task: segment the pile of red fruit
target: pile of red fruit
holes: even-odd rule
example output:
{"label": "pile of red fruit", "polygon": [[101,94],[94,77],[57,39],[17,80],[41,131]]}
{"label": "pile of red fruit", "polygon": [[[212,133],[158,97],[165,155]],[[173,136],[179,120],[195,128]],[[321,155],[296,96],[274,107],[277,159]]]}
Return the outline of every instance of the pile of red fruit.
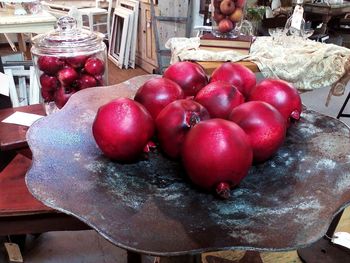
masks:
{"label": "pile of red fruit", "polygon": [[82,89],[104,85],[103,76],[104,76],[105,68],[104,62],[99,58],[92,56],[81,55],[81,56],[70,57],[62,58],[64,57],[46,56],[39,56],[37,60],[37,66],[40,71],[40,76],[41,94],[45,102],[54,101],[58,108],[62,108],[68,100],[71,95],[77,91]]}
{"label": "pile of red fruit", "polygon": [[214,0],[213,3],[214,7],[214,11],[212,14],[213,19],[217,25],[217,28],[219,32],[223,33],[227,33],[231,31],[235,28],[236,23],[240,21],[243,15],[243,9],[245,4],[245,0]]}
{"label": "pile of red fruit", "polygon": [[165,72],[163,78],[150,79],[139,88],[133,100],[124,98],[115,99],[99,109],[92,127],[93,135],[99,147],[107,157],[123,162],[131,162],[137,159],[149,145],[151,138],[156,135],[162,152],[170,158],[181,160],[192,182],[204,189],[214,190],[222,197],[227,198],[231,188],[237,185],[247,174],[252,164],[264,162],[272,157],[278,150],[285,140],[287,129],[293,121],[299,120],[302,109],[301,99],[296,89],[290,84],[282,80],[266,79],[257,84],[255,74],[250,70],[242,65],[229,62],[224,63],[213,72],[208,82],[207,76],[200,65],[192,62],[179,62],[170,66]]}

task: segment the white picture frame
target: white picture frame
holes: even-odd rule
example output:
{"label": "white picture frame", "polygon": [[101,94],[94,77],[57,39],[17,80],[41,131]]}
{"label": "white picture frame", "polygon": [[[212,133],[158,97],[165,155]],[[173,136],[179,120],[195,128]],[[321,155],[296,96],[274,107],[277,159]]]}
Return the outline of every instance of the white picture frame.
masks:
{"label": "white picture frame", "polygon": [[127,61],[128,65],[132,68],[135,68],[136,54],[137,38],[138,24],[139,10],[139,6],[140,4],[138,0],[117,0],[116,5],[116,7],[119,7],[131,10],[133,12],[132,17],[133,15],[133,24],[130,25],[131,32],[132,32],[131,36],[130,47],[130,52],[129,61]]}
{"label": "white picture frame", "polygon": [[130,48],[130,43],[131,42],[127,43],[130,17],[130,13],[121,8],[117,7],[113,14],[111,32],[111,38],[110,36],[108,55],[109,59],[120,68],[123,68],[126,51],[129,52]]}

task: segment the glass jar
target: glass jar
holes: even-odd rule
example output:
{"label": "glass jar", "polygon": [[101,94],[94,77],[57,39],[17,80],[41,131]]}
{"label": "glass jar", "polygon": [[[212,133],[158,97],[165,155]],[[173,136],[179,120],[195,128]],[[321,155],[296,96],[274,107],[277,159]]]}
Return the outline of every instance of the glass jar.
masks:
{"label": "glass jar", "polygon": [[32,46],[31,51],[34,63],[36,74],[45,106],[46,113],[50,114],[63,107],[72,94],[82,89],[99,86],[104,86],[108,84],[107,81],[108,75],[106,46],[103,41],[103,34],[93,32],[78,28],[76,20],[70,16],[65,16],[58,19],[57,28],[49,33],[35,36],[32,40]]}
{"label": "glass jar", "polygon": [[240,23],[243,18],[244,12],[244,8],[247,0],[211,0],[211,6],[212,28],[212,32],[214,36],[222,38],[232,38],[236,37],[239,33],[236,26]]}

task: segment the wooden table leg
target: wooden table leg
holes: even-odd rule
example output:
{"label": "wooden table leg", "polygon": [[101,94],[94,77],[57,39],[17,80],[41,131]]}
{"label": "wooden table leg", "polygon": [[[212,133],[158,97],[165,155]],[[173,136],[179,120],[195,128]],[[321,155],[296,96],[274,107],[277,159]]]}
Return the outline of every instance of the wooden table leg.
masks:
{"label": "wooden table leg", "polygon": [[350,262],[350,250],[346,248],[333,244],[329,239],[329,237],[332,237],[338,224],[343,213],[341,210],[333,220],[326,234],[327,235],[312,245],[308,247],[297,250],[298,255],[304,263],[311,263],[315,262],[320,263],[339,263]]}
{"label": "wooden table leg", "polygon": [[332,16],[327,15],[323,15],[322,18],[322,26],[320,30],[320,34],[326,34],[328,27],[328,22],[330,21],[331,17]]}
{"label": "wooden table leg", "polygon": [[155,263],[201,263],[201,256],[200,254],[198,255],[188,255],[182,256],[164,257],[158,257],[155,259]]}
{"label": "wooden table leg", "polygon": [[141,254],[135,252],[127,251],[127,263],[142,263],[142,258]]}
{"label": "wooden table leg", "polygon": [[26,43],[24,39],[23,34],[19,33],[17,33],[17,36],[19,48],[20,52],[22,52],[25,58],[25,59],[30,60],[31,60],[31,57],[29,53],[27,52]]}
{"label": "wooden table leg", "polygon": [[206,256],[205,259],[208,263],[263,263],[263,262],[260,256],[260,253],[255,251],[246,251],[244,255],[241,259],[237,261],[235,259],[235,261],[211,255]]}

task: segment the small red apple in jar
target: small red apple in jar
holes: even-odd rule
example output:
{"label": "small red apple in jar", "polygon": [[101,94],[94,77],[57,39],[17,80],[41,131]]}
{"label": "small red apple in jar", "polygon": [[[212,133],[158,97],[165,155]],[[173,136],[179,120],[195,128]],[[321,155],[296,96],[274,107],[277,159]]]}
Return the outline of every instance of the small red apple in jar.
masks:
{"label": "small red apple in jar", "polygon": [[233,1],[231,0],[223,0],[220,4],[220,9],[221,13],[225,15],[228,15],[232,14],[235,9],[235,5]]}
{"label": "small red apple in jar", "polygon": [[71,95],[75,93],[74,89],[67,89],[63,87],[59,87],[56,91],[54,95],[54,101],[57,107],[57,108],[61,109],[67,102]]}
{"label": "small red apple in jar", "polygon": [[225,18],[225,15],[220,12],[219,10],[215,10],[213,14],[213,18],[216,23],[218,23]]}
{"label": "small red apple in jar", "polygon": [[79,56],[75,56],[66,58],[66,61],[68,64],[76,69],[78,69],[82,68],[89,57],[85,55],[77,55]]}
{"label": "small red apple in jar", "polygon": [[59,82],[57,78],[55,76],[51,76],[45,73],[43,73],[40,77],[41,90],[41,94],[45,102],[48,102],[53,100],[55,91],[56,91],[59,86]]}
{"label": "small red apple in jar", "polygon": [[246,0],[235,0],[235,4],[237,6],[235,7],[242,8],[245,6]]}
{"label": "small red apple in jar", "polygon": [[67,66],[59,71],[57,75],[58,77],[58,79],[62,86],[66,87],[70,87],[71,84],[76,80],[77,80],[79,75],[78,74],[75,69],[69,66]]}
{"label": "small red apple in jar", "polygon": [[243,15],[243,11],[242,8],[236,8],[233,13],[229,16],[229,18],[231,21],[236,23],[240,21]]}
{"label": "small red apple in jar", "polygon": [[85,71],[91,75],[95,76],[98,75],[103,75],[103,74],[105,70],[105,66],[103,61],[98,58],[92,57],[90,59],[89,57],[85,63],[84,67]]}
{"label": "small red apple in jar", "polygon": [[40,70],[48,74],[53,75],[57,73],[60,69],[62,69],[65,63],[64,62],[61,58],[56,57],[52,56],[40,56],[37,61],[38,67]]}
{"label": "small red apple in jar", "polygon": [[218,30],[222,33],[227,33],[233,30],[235,25],[234,24],[230,19],[224,18],[226,19],[222,19],[219,23],[218,26]]}
{"label": "small red apple in jar", "polygon": [[77,86],[80,90],[93,87],[99,86],[97,81],[93,76],[86,74],[82,74],[78,80],[77,81]]}

